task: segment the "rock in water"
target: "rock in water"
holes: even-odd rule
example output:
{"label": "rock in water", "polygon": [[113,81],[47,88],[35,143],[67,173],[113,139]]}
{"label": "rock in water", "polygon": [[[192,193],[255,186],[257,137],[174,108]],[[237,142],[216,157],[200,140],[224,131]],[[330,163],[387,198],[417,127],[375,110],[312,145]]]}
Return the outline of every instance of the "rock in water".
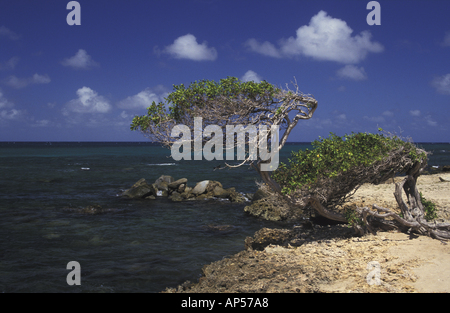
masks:
{"label": "rock in water", "polygon": [[144,198],[152,195],[156,197],[157,191],[153,185],[149,185],[144,178],[143,178],[138,181],[129,189],[123,192],[122,195],[133,199],[140,198]]}
{"label": "rock in water", "polygon": [[168,184],[168,187],[171,189],[176,190],[178,189],[180,185],[185,184],[187,183],[187,179],[186,178],[183,178],[179,179]]}
{"label": "rock in water", "polygon": [[208,185],[210,181],[209,180],[205,180],[196,184],[196,185],[192,191],[191,192],[192,194],[199,195],[204,193],[205,192]]}

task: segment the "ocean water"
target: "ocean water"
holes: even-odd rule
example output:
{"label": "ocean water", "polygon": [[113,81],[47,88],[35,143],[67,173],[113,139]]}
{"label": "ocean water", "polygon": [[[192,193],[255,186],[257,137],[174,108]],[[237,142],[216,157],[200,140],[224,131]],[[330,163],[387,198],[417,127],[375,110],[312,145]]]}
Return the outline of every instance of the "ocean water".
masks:
{"label": "ocean water", "polygon": [[[255,171],[247,166],[229,170],[213,170],[221,161],[175,161],[170,158],[170,150],[147,143],[63,143],[12,143],[2,142],[0,146],[0,292],[158,292],[189,280],[195,282],[199,277],[202,266],[240,251],[244,248],[244,239],[263,227],[282,227],[282,224],[262,220],[243,213],[244,204],[233,204],[226,201],[204,201],[172,202],[164,198],[153,200],[134,200],[121,198],[119,194],[142,177],[151,183],[162,175],[170,175],[177,179],[184,177],[188,179],[188,185],[193,187],[196,182],[207,179],[220,181],[225,188],[234,187],[240,192],[251,193],[256,191],[255,181],[258,177]],[[431,153],[429,164],[433,166],[450,165],[450,144],[420,144]],[[71,261],[78,261],[81,267],[81,286],[69,286],[65,280],[70,271],[66,266]],[[112,210],[103,214],[91,215],[76,212],[67,208],[85,207],[97,204]],[[292,151],[311,147],[309,143],[289,144],[281,151],[280,160],[285,162]],[[218,231],[210,226],[230,225],[225,231]]]}

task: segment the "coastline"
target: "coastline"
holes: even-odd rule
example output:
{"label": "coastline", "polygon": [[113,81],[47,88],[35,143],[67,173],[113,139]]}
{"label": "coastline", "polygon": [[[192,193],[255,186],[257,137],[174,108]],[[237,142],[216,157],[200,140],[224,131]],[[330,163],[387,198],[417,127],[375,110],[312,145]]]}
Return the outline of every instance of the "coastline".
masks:
{"label": "coastline", "polygon": [[[353,230],[344,225],[322,226],[304,223],[287,229],[270,229],[264,228],[245,240],[246,250],[204,266],[199,282],[186,282],[176,288],[166,288],[165,292],[171,293],[176,292],[247,292],[251,293],[264,292],[406,292],[450,292],[450,245],[443,245],[440,241],[427,237],[394,232],[380,232],[376,235],[369,235],[362,237],[353,237]],[[425,197],[435,203],[438,209],[438,221],[450,221],[450,182],[443,182],[438,178],[449,174],[421,175],[418,180],[418,187]],[[395,210],[396,204],[393,194],[394,186],[393,182],[379,185],[363,185],[352,198],[351,204],[368,206],[375,203]],[[379,284],[369,284],[368,277],[371,271],[370,264],[378,264],[380,279]]]}

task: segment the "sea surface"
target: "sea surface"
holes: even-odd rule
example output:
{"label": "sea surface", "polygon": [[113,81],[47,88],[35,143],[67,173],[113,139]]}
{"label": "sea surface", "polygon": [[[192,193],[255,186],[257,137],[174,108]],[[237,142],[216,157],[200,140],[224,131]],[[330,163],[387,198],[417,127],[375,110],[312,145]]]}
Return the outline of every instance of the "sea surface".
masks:
{"label": "sea surface", "polygon": [[[224,161],[174,161],[170,156],[170,150],[150,143],[78,142],[0,142],[0,292],[159,292],[168,287],[175,287],[187,280],[196,282],[200,275],[202,266],[238,252],[244,248],[244,239],[263,227],[282,227],[282,225],[246,215],[243,211],[245,204],[234,204],[224,200],[204,201],[172,202],[162,197],[155,200],[133,200],[120,197],[121,193],[141,178],[153,183],[160,175],[172,175],[175,179],[187,178],[189,187],[202,180],[218,180],[225,188],[234,187],[241,193],[254,193],[257,189],[255,181],[259,179],[255,171],[247,166],[229,170],[212,170]],[[431,166],[450,165],[450,144],[428,144],[418,144],[432,153],[428,161]],[[72,270],[65,267],[72,261],[80,263],[81,285],[68,285],[66,278]],[[290,143],[281,150],[280,161],[286,161],[292,151],[311,147],[310,143]],[[93,215],[80,213],[69,209],[86,207],[90,205],[100,205],[111,210],[105,213]],[[213,226],[229,225],[225,231],[216,230]]]}

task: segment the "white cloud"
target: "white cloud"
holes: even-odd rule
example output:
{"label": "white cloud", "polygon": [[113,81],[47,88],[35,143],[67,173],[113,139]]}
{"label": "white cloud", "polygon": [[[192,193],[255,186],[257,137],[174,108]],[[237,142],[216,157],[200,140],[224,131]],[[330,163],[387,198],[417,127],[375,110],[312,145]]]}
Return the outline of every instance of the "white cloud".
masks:
{"label": "white cloud", "polygon": [[261,44],[256,40],[256,39],[252,38],[248,40],[247,40],[245,44],[250,50],[264,55],[277,58],[282,58],[281,54],[277,49],[272,43],[266,41]]}
{"label": "white cloud", "polygon": [[151,105],[153,101],[157,103],[162,102],[167,95],[165,88],[161,85],[159,85],[153,89],[147,88],[144,90],[133,96],[128,97],[117,104],[118,107],[122,109],[146,109]]}
{"label": "white cloud", "polygon": [[421,114],[420,110],[412,110],[409,112],[411,116],[414,116],[419,117]]}
{"label": "white cloud", "polygon": [[442,43],[443,46],[450,46],[450,31],[447,31],[445,34],[444,39]]}
{"label": "white cloud", "polygon": [[90,69],[90,68],[99,66],[98,62],[93,61],[90,55],[88,55],[86,51],[82,49],[79,49],[79,51],[73,57],[64,59],[61,63],[64,66],[73,67],[71,68],[78,69]]}
{"label": "white cloud", "polygon": [[17,34],[4,26],[1,26],[0,29],[0,36],[4,36],[9,38],[10,39],[15,41],[20,39],[20,35]]}
{"label": "white cloud", "polygon": [[46,119],[42,120],[38,120],[34,123],[30,125],[33,127],[46,127],[50,125],[51,124],[50,120],[45,120]]}
{"label": "white cloud", "polygon": [[4,95],[3,94],[2,90],[0,88],[0,109],[7,108],[12,108],[14,105],[15,104],[6,99]]}
{"label": "white cloud", "polygon": [[10,70],[14,69],[17,64],[19,60],[19,58],[17,57],[13,57],[3,64],[0,63],[0,70]]}
{"label": "white cloud", "polygon": [[191,34],[187,34],[176,39],[172,45],[165,47],[164,52],[169,54],[175,58],[180,59],[188,59],[197,61],[210,60],[212,61],[216,59],[218,54],[215,48],[208,48],[207,43],[198,44],[195,36]]}
{"label": "white cloud", "polygon": [[17,119],[23,115],[23,112],[19,110],[12,108],[14,107],[14,103],[8,100],[4,95],[1,89],[0,90],[0,122],[2,122],[5,120],[12,120]]}
{"label": "white cloud", "polygon": [[435,78],[431,83],[432,86],[436,89],[438,93],[449,95],[450,95],[450,74],[446,74],[446,75],[438,77]]}
{"label": "white cloud", "polygon": [[383,123],[385,122],[385,118],[382,116],[374,116],[372,117],[364,116],[363,119],[370,120],[368,121],[379,123]]}
{"label": "white cloud", "polygon": [[278,55],[289,56],[304,56],[311,57],[317,60],[333,61],[346,64],[354,64],[363,60],[369,52],[378,53],[383,51],[384,47],[379,42],[372,42],[372,37],[370,31],[364,31],[357,35],[352,36],[353,30],[349,27],[345,21],[328,16],[325,11],[321,11],[311,18],[309,25],[304,25],[297,29],[296,36],[281,40],[280,49],[276,50],[274,46],[267,42],[260,44],[255,39],[250,39],[247,43],[253,51],[267,55],[278,57]]}
{"label": "white cloud", "polygon": [[253,81],[257,83],[260,83],[262,80],[262,78],[255,72],[251,70],[248,70],[241,79],[244,82]]}
{"label": "white cloud", "polygon": [[437,126],[437,122],[432,119],[431,115],[427,115],[425,118],[426,121],[428,125],[433,127]]}
{"label": "white cloud", "polygon": [[19,89],[23,88],[31,84],[46,84],[51,82],[51,80],[48,75],[44,75],[34,74],[32,77],[28,78],[19,78],[15,76],[10,76],[10,77],[6,79],[5,83],[10,86],[14,88]]}
{"label": "white cloud", "polygon": [[125,111],[122,111],[120,115],[123,119],[127,119],[129,116]]}
{"label": "white cloud", "polygon": [[80,113],[106,113],[110,111],[111,107],[108,100],[103,97],[104,96],[99,96],[97,92],[88,87],[82,87],[76,91],[78,98],[68,102],[63,110],[63,114],[66,116],[69,115],[69,112]]}
{"label": "white cloud", "polygon": [[12,120],[16,119],[20,117],[22,113],[21,111],[14,109],[10,109],[12,110],[4,110],[0,111],[0,120],[3,119],[8,120]]}
{"label": "white cloud", "polygon": [[363,67],[358,68],[357,66],[353,65],[346,65],[346,66],[342,68],[337,71],[337,75],[342,78],[345,78],[354,80],[358,81],[367,79],[367,75]]}
{"label": "white cloud", "polygon": [[381,114],[387,117],[393,117],[394,115],[395,114],[391,111],[387,110],[388,111],[385,111]]}

